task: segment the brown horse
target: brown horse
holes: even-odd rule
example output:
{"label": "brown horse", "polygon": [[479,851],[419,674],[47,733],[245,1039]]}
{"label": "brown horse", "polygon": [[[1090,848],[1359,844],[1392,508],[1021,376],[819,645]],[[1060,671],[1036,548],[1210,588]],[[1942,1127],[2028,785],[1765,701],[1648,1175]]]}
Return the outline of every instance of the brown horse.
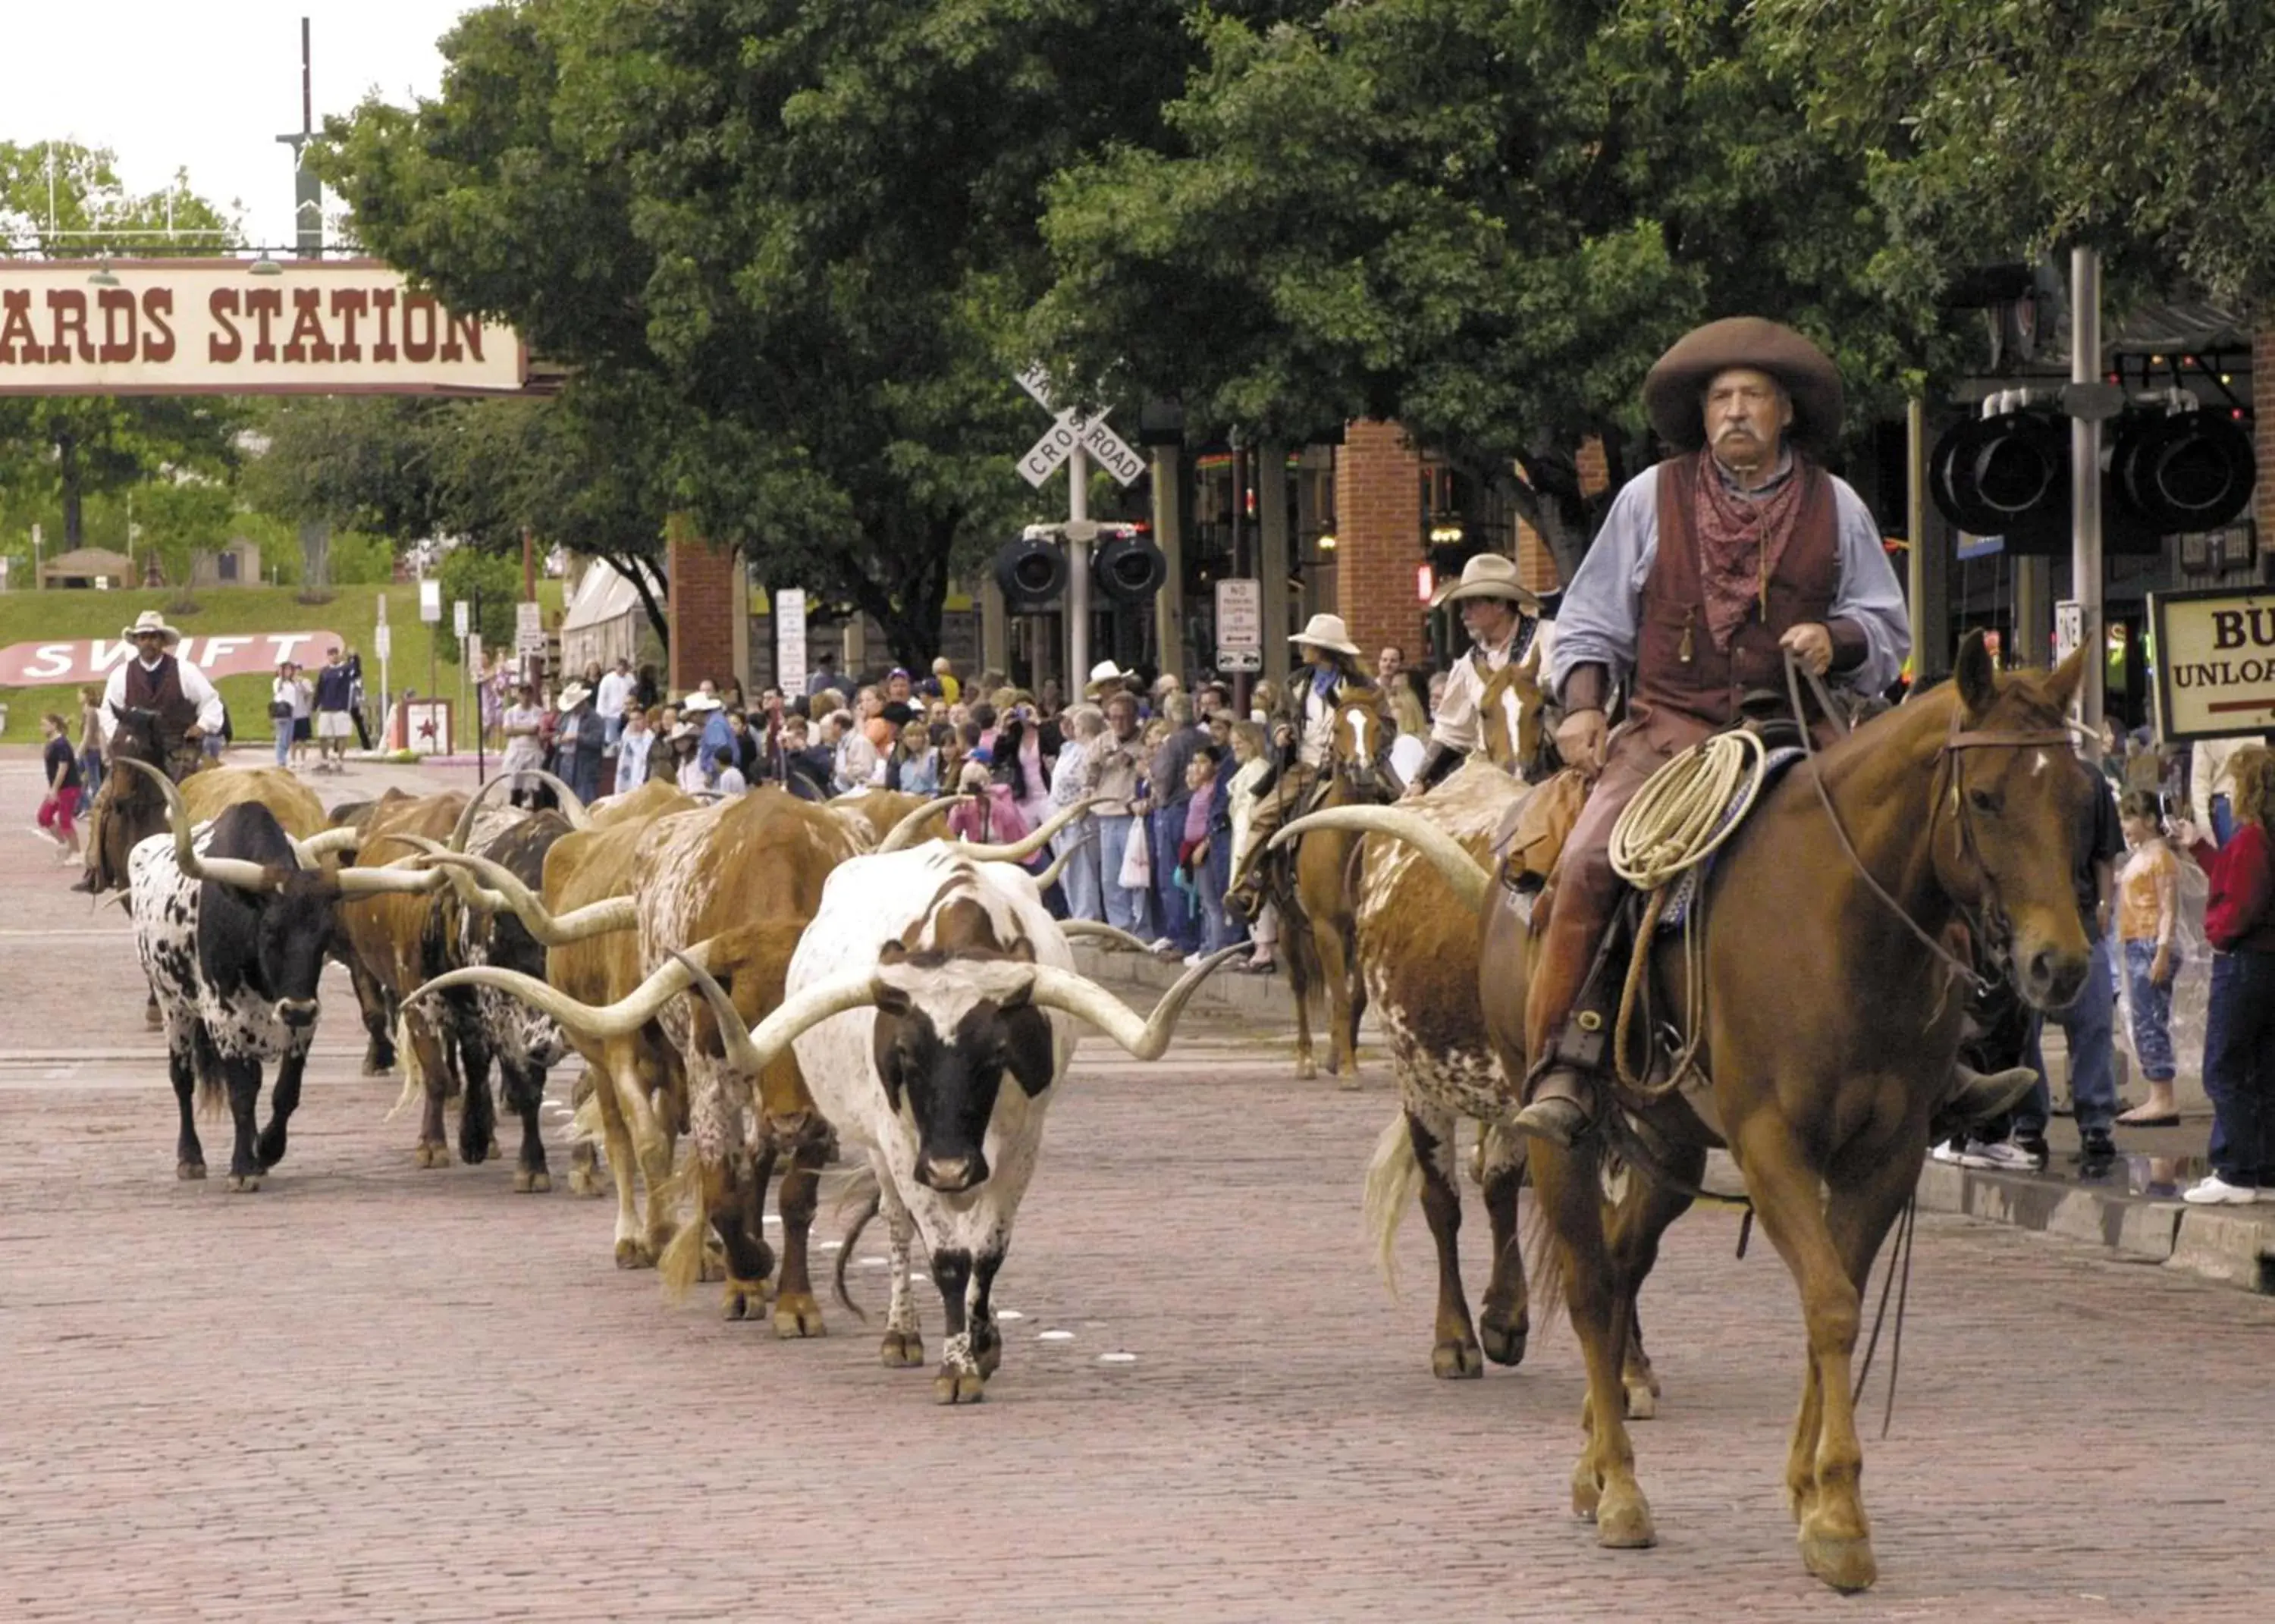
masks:
{"label": "brown horse", "polygon": [[[1356,1087],[1357,1031],[1368,998],[1356,957],[1354,870],[1360,837],[1348,831],[1328,828],[1297,843],[1292,853],[1266,850],[1273,827],[1304,809],[1296,804],[1277,804],[1280,819],[1260,823],[1236,797],[1226,908],[1251,918],[1266,900],[1277,905],[1281,919],[1281,941],[1297,1015],[1297,1076],[1306,1079],[1317,1075],[1310,1008],[1315,985],[1325,993],[1329,1043],[1328,1070]],[[1322,786],[1311,809],[1382,804],[1393,791],[1378,762],[1388,742],[1375,690],[1347,686],[1336,691],[1337,706]],[[1254,800],[1296,800],[1292,779],[1282,766]]]}
{"label": "brown horse", "polygon": [[[136,844],[169,828],[167,803],[154,782],[137,773],[108,773],[88,813],[87,888],[97,895],[128,885],[128,857]],[[110,760],[138,760],[167,775],[173,782],[180,784],[207,767],[207,761],[197,744],[167,737],[157,712],[140,707],[114,708],[115,726],[109,750]]]}

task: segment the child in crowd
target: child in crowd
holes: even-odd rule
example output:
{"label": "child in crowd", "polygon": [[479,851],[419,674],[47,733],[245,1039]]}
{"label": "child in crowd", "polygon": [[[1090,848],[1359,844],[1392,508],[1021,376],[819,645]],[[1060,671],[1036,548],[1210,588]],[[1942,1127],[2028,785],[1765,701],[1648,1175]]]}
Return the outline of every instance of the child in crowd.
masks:
{"label": "child in crowd", "polygon": [[2120,823],[2130,852],[2119,876],[2119,936],[2135,1054],[2150,1091],[2147,1101],[2116,1120],[2121,1124],[2142,1127],[2176,1126],[2175,1065],[2170,1030],[2172,989],[2179,953],[2174,934],[2178,920],[2179,861],[2164,837],[2159,804],[2152,795],[2132,789],[2120,797]]}
{"label": "child in crowd", "polygon": [[631,793],[647,780],[649,758],[654,736],[648,729],[646,714],[634,699],[626,703],[616,752],[616,774],[613,792],[621,795]]}
{"label": "child in crowd", "polygon": [[747,789],[747,782],[737,763],[737,752],[731,746],[721,746],[713,751],[709,763],[708,787],[722,795],[740,795]]}
{"label": "child in crowd", "polygon": [[61,715],[50,713],[42,717],[41,729],[45,743],[42,758],[46,792],[37,812],[37,826],[57,841],[60,860],[67,864],[80,860],[74,820],[79,804],[83,779],[67,725]]}

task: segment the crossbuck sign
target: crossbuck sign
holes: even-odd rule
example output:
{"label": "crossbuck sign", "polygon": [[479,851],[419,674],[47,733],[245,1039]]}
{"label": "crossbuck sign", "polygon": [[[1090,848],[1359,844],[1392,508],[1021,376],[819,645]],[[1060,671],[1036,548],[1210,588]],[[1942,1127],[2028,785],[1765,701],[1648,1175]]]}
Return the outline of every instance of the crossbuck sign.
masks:
{"label": "crossbuck sign", "polygon": [[1090,417],[1055,408],[1047,390],[1047,375],[1039,366],[1029,367],[1017,376],[1020,387],[1045,410],[1055,412],[1056,419],[1041,438],[1018,458],[1018,470],[1032,487],[1039,487],[1066,460],[1077,446],[1112,473],[1124,487],[1135,482],[1145,472],[1145,459],[1107,426],[1103,412]]}

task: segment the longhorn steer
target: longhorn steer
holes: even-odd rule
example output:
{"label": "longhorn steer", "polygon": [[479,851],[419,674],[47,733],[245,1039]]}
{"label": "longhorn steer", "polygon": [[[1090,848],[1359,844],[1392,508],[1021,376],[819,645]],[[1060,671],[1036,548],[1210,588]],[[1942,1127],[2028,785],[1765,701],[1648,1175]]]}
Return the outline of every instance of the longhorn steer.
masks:
{"label": "longhorn steer", "polygon": [[[329,872],[320,865],[323,847],[294,842],[265,804],[252,800],[230,806],[210,823],[193,827],[179,792],[158,771],[124,758],[118,766],[154,779],[169,810],[171,831],[140,842],[129,855],[130,899],[139,955],[166,1033],[170,1078],[181,1110],[177,1174],[182,1179],[203,1179],[207,1168],[193,1117],[193,1093],[213,1105],[224,1094],[236,1127],[228,1188],[236,1192],[257,1191],[265,1171],[282,1159],[319,1009],[318,986],[336,925],[335,904],[343,895],[374,894],[416,882],[410,874]],[[264,1061],[278,1063],[268,1127],[255,1136],[258,1098]]]}
{"label": "longhorn steer", "polygon": [[1037,1163],[1045,1113],[1072,1054],[1077,1018],[1099,1026],[1140,1060],[1158,1059],[1186,1001],[1209,971],[1241,949],[1227,949],[1186,974],[1145,1022],[1074,968],[1073,954],[1028,875],[977,860],[943,842],[911,850],[858,857],[836,868],[790,963],[782,1004],[752,1033],[733,1001],[709,974],[694,969],[729,1065],[743,1076],[760,1076],[793,1053],[815,1103],[845,1135],[865,1148],[891,1235],[892,1298],[881,1356],[888,1366],[918,1365],[924,1356],[908,1272],[910,1241],[922,1238],[942,1301],[948,1335],[934,1388],[941,1402],[978,1401],[1002,1349],[989,1303],[993,1280],[1003,1260],[1018,1205]]}

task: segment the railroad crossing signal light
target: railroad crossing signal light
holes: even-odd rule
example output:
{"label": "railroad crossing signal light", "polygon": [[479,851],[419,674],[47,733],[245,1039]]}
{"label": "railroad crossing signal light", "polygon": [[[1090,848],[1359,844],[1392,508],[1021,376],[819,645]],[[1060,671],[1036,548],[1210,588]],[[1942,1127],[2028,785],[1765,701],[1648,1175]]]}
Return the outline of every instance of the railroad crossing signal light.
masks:
{"label": "railroad crossing signal light", "polygon": [[1092,554],[1092,579],[1107,598],[1123,604],[1138,604],[1152,597],[1167,580],[1167,557],[1144,533],[1131,531],[1115,534],[1101,542]]}
{"label": "railroad crossing signal light", "polygon": [[1065,556],[1059,546],[1038,538],[1021,537],[1005,545],[996,555],[994,573],[1009,613],[1032,613],[1050,607],[1059,599],[1066,585],[1068,570]]}

